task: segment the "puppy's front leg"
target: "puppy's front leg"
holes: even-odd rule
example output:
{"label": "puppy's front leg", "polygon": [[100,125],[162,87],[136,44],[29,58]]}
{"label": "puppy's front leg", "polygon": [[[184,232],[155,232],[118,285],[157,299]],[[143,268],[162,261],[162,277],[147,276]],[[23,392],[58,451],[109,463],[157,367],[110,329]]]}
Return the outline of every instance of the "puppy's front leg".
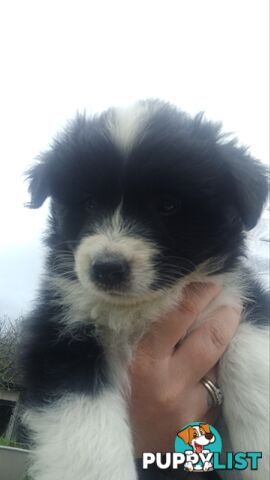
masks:
{"label": "puppy's front leg", "polygon": [[81,394],[66,394],[57,400],[48,405],[28,410],[24,415],[24,423],[30,429],[35,446],[33,453],[33,461],[29,472],[33,480],[133,480],[137,478],[134,464],[131,438],[124,401],[117,391],[110,389],[105,389],[94,397]]}

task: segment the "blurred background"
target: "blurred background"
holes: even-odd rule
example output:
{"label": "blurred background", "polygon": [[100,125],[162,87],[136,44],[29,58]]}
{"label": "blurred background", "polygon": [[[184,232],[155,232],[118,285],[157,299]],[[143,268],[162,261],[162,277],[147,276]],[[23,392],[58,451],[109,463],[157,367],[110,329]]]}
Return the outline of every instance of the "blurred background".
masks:
{"label": "blurred background", "polygon": [[[223,121],[224,130],[234,132],[242,143],[250,146],[251,153],[264,162],[268,162],[269,109],[268,84],[269,80],[268,21],[269,0],[146,0],[142,1],[96,0],[12,1],[1,2],[0,11],[1,84],[0,93],[0,131],[1,153],[0,198],[1,231],[0,240],[0,314],[16,317],[27,312],[35,293],[44,256],[41,238],[47,212],[47,203],[38,211],[23,208],[28,199],[27,188],[22,173],[33,163],[39,152],[47,148],[53,136],[77,111],[96,112],[113,105],[127,105],[141,98],[156,97],[170,101],[192,114],[204,110],[208,118]],[[270,244],[264,244],[265,256]]]}

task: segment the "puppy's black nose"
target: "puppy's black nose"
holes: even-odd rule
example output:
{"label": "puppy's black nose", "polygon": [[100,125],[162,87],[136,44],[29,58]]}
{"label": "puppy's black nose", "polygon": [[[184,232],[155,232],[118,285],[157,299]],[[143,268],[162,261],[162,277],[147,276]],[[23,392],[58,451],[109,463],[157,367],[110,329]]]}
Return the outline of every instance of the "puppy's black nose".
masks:
{"label": "puppy's black nose", "polygon": [[129,272],[129,265],[127,261],[124,257],[120,256],[112,256],[108,257],[104,256],[106,257],[99,258],[93,261],[90,270],[90,275],[92,280],[95,283],[108,288],[117,288],[123,284],[127,280]]}

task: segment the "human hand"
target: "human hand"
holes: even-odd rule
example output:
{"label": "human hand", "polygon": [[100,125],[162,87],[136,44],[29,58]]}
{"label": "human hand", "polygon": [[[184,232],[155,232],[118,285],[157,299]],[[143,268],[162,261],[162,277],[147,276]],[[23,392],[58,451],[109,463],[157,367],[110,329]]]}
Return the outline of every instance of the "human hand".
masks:
{"label": "human hand", "polygon": [[174,450],[174,438],[178,430],[184,425],[193,421],[202,421],[206,423],[213,423],[217,416],[218,412],[217,408],[211,408],[209,404],[209,393],[199,380],[206,376],[216,382],[216,365],[235,333],[239,323],[241,311],[233,306],[220,307],[208,314],[203,324],[189,333],[196,320],[214,300],[222,289],[213,284],[193,284],[186,287],[183,301],[179,308],[170,313],[167,318],[154,324],[138,345],[130,370],[131,384],[132,390],[130,404],[130,411],[134,440],[136,456],[141,456],[143,452],[168,452]]}

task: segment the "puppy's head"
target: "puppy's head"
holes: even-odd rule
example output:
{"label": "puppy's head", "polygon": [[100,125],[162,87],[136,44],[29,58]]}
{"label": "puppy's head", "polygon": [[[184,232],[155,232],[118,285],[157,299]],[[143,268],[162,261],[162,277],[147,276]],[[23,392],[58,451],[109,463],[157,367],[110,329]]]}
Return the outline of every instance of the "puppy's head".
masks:
{"label": "puppy's head", "polygon": [[260,215],[267,193],[265,168],[234,142],[226,142],[221,135],[219,126],[203,120],[202,115],[193,119],[169,105],[156,101],[146,101],[124,111],[112,110],[91,119],[80,116],[56,139],[52,147],[29,172],[31,200],[30,207],[39,208],[47,197],[51,197],[50,229],[47,242],[51,250],[48,267],[67,280],[79,283],[86,295],[95,294],[110,301],[120,301],[150,299],[154,293],[172,287],[184,277],[204,264],[212,264],[212,273],[230,268],[241,253],[243,232],[254,227]]}
{"label": "puppy's head", "polygon": [[193,447],[194,451],[197,453],[201,453],[205,446],[215,441],[215,437],[211,431],[209,424],[199,424],[201,425],[186,428],[182,430],[176,435],[180,438],[186,443]]}

